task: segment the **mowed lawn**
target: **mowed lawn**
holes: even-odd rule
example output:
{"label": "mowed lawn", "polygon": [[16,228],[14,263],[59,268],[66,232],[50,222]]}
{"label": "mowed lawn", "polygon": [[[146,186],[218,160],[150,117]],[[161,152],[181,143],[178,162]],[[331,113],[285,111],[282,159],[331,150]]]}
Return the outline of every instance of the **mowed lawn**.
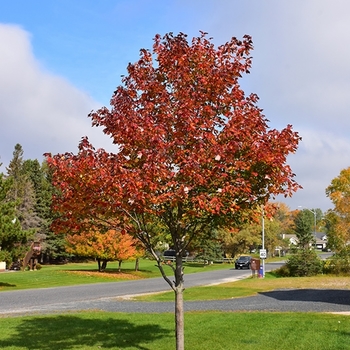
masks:
{"label": "mowed lawn", "polygon": [[[100,312],[80,312],[39,316],[41,315],[7,318],[0,318],[0,348],[8,350],[20,350],[29,349],[48,350],[79,349],[83,350],[94,349],[153,350],[175,350],[174,324],[174,317],[171,313],[163,314],[131,314]],[[224,312],[190,312],[185,314],[185,347],[189,350],[228,350],[232,349],[247,350],[343,350],[350,349],[350,317],[328,314],[302,313],[264,313],[254,312],[240,313]]]}
{"label": "mowed lawn", "polygon": [[[6,316],[0,317],[0,349],[13,350],[36,349],[40,350],[65,349],[118,349],[129,350],[133,349],[144,350],[175,349],[174,318],[173,313],[155,314],[132,313],[132,314],[94,311],[11,317]],[[344,315],[313,313],[231,312],[186,312],[185,317],[185,347],[189,350],[219,350],[223,349],[258,350],[321,350],[350,349],[350,316]],[[0,273],[0,290],[8,290],[88,283],[105,282],[142,278],[159,277],[159,273],[153,261],[141,261],[140,271],[134,272],[134,262],[124,263],[122,273],[117,272],[117,265],[110,264],[108,271],[103,274],[96,272],[96,264],[73,264],[44,267],[41,271],[10,272]],[[265,279],[251,278],[215,286],[189,288],[185,290],[185,300],[223,299],[251,295],[261,292],[284,288],[310,288],[349,289],[348,277],[320,276],[309,278],[279,278],[273,273],[267,273]],[[210,269],[233,268],[229,265],[220,264],[210,266],[190,265],[185,268],[187,273],[206,271]],[[143,300],[174,300],[173,293],[164,293],[144,297]]]}

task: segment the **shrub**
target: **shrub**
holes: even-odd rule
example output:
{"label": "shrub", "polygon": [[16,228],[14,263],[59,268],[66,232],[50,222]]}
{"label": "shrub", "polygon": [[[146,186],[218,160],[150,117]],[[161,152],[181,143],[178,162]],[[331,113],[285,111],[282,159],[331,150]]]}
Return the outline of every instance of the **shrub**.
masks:
{"label": "shrub", "polygon": [[303,276],[313,276],[322,273],[323,264],[320,258],[319,258],[314,250],[305,249],[301,249],[295,254],[289,257],[286,263],[286,266],[290,272],[290,276],[302,277]]}
{"label": "shrub", "polygon": [[290,271],[288,267],[286,266],[288,265],[284,265],[282,266],[278,269],[273,272],[275,272],[277,276],[282,277],[289,277],[290,275]]}
{"label": "shrub", "polygon": [[0,251],[0,261],[2,261],[6,262],[7,269],[8,268],[10,267],[12,262],[12,258],[11,254],[7,251],[3,250],[4,251]]}
{"label": "shrub", "polygon": [[341,252],[336,254],[330,258],[327,259],[324,264],[323,272],[329,274],[333,274],[340,275],[349,274],[350,272],[350,257],[348,252],[347,251],[345,252]]}

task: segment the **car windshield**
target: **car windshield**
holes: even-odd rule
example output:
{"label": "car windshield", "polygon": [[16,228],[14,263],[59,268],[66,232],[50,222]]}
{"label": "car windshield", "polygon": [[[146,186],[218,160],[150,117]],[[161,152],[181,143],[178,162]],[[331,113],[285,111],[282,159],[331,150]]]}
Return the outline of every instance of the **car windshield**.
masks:
{"label": "car windshield", "polygon": [[238,260],[245,261],[249,260],[249,256],[241,256],[241,258],[240,256]]}

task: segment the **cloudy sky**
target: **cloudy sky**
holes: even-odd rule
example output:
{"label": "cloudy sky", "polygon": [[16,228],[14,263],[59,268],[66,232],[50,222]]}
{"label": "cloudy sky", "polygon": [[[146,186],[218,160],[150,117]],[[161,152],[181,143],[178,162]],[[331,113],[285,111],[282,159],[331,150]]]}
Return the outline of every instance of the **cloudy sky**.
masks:
{"label": "cloudy sky", "polygon": [[198,36],[200,30],[208,32],[216,44],[223,44],[233,36],[240,38],[245,34],[251,35],[254,41],[253,68],[250,75],[243,78],[241,83],[247,93],[254,92],[260,96],[260,105],[273,128],[281,129],[290,123],[303,139],[297,153],[287,159],[303,188],[290,199],[282,199],[292,210],[299,207],[329,209],[333,205],[325,195],[325,189],[341,170],[350,166],[350,15],[350,1],[346,0],[169,0],[73,0],[14,0],[0,2],[0,160],[4,167],[10,161],[15,144],[20,143],[24,150],[24,158],[42,161],[44,152],[60,153],[77,150],[77,145],[82,136],[87,135],[95,146],[111,149],[109,140],[98,128],[91,128],[87,113],[109,103],[110,98],[129,62],[135,62],[139,56],[139,48],[152,48],[152,38],[157,34],[185,32],[190,37]]}

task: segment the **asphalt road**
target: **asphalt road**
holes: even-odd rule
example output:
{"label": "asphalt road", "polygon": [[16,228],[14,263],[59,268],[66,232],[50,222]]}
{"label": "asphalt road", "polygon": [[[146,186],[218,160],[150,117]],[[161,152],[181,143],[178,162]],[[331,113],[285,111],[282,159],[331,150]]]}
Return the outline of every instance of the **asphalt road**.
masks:
{"label": "asphalt road", "polygon": [[[170,290],[170,288],[162,278],[151,279],[123,282],[94,284],[65,287],[0,292],[0,315],[4,316],[9,315],[38,314],[44,313],[65,312],[77,310],[99,310],[123,312],[142,312],[147,313],[174,312],[174,302],[142,302],[128,301],[127,296],[137,294],[150,293]],[[350,312],[350,290],[278,290],[271,292],[261,293],[257,296],[216,301],[201,301],[185,302],[185,311],[195,310],[244,311],[258,310],[263,311],[293,311],[334,312]],[[223,283],[247,277],[251,274],[251,270],[236,270],[229,268],[225,270],[185,275],[185,287]],[[266,271],[277,269],[281,264],[266,264]]]}

